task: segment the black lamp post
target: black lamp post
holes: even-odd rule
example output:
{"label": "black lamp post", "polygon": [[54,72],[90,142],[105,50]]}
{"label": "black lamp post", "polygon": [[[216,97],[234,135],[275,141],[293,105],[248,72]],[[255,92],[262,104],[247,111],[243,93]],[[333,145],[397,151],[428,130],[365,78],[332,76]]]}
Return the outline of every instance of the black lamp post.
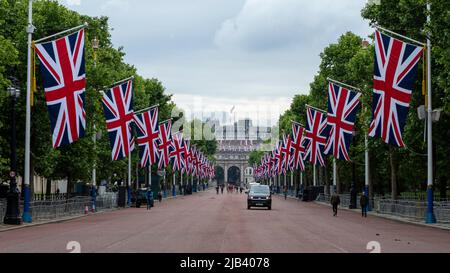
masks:
{"label": "black lamp post", "polygon": [[19,201],[19,194],[17,189],[16,176],[17,167],[16,150],[16,126],[15,107],[16,99],[20,93],[20,89],[18,88],[17,79],[11,78],[12,82],[11,86],[7,88],[7,91],[11,97],[11,115],[12,113],[11,122],[11,160],[10,183],[10,188],[9,192],[7,196],[7,208],[6,213],[4,219],[4,224],[19,225],[23,222],[20,216]]}
{"label": "black lamp post", "polygon": [[[350,193],[350,200],[349,209],[356,209],[357,207],[357,202],[356,179],[356,166],[354,160],[352,160],[352,177]],[[356,133],[357,132],[353,131],[353,136],[352,143],[353,141],[353,146],[355,146],[355,141]]]}

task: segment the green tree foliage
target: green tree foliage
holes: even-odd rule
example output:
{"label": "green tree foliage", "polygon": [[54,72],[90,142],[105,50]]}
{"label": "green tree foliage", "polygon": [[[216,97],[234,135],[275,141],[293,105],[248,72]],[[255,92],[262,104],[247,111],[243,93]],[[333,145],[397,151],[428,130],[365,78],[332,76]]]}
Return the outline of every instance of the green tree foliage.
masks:
{"label": "green tree foliage", "polygon": [[[74,181],[90,182],[92,173],[92,167],[95,161],[97,167],[97,180],[110,179],[115,172],[121,180],[126,178],[128,159],[112,161],[110,145],[105,123],[100,92],[115,82],[134,75],[134,107],[136,111],[159,103],[159,120],[168,119],[175,104],[171,100],[171,95],[167,93],[162,83],[157,79],[146,79],[138,75],[135,67],[124,61],[125,53],[123,47],[113,48],[107,17],[92,17],[81,15],[64,7],[54,0],[40,0],[33,3],[33,24],[36,28],[33,38],[38,39],[87,22],[89,25],[86,30],[85,43],[86,83],[86,111],[87,115],[86,136],[72,144],[56,149],[52,148],[50,123],[42,85],[42,79],[37,66],[37,91],[34,95],[34,105],[32,109],[31,144],[31,166],[33,173],[49,178],[68,178],[70,191]],[[26,33],[28,0],[7,1],[0,0],[0,89],[5,90],[10,83],[8,76],[16,77],[20,81],[21,95],[16,106],[17,118],[18,156],[19,174],[23,172],[25,117],[26,65],[27,55]],[[4,177],[8,174],[9,137],[10,126],[9,122],[10,104],[4,92],[0,92],[0,133],[0,172]],[[95,36],[100,42],[99,48],[95,53],[90,42]],[[132,166],[137,166],[139,160],[137,151],[132,153]],[[92,138],[95,133],[98,137],[95,146]]]}
{"label": "green tree foliage", "polygon": [[[435,184],[444,192],[449,178],[444,167],[450,165],[448,157],[449,149],[448,142],[450,138],[449,125],[450,98],[449,94],[450,36],[450,2],[443,0],[432,0],[431,17],[431,24],[426,24],[426,0],[382,0],[380,5],[368,3],[361,13],[363,18],[368,20],[371,24],[376,24],[420,41],[426,41],[425,31],[431,31],[432,49],[432,74],[433,108],[444,108],[440,121],[433,124],[434,136]],[[367,133],[372,113],[372,88],[374,45],[369,45],[366,49],[361,45],[362,39],[349,31],[341,36],[337,42],[326,47],[320,55],[321,61],[318,72],[310,85],[310,93],[306,95],[296,95],[289,109],[279,119],[280,128],[290,133],[290,118],[304,124],[306,115],[304,105],[309,104],[327,110],[327,77],[358,87],[362,93],[362,103],[355,126],[356,135],[350,149],[350,156],[356,164],[356,182],[360,190],[364,183],[364,137]],[[402,149],[391,148],[379,139],[369,138],[369,153],[371,164],[370,176],[373,186],[372,190],[378,193],[387,193],[398,187],[398,191],[422,190],[426,189],[426,143],[424,139],[424,121],[419,120],[416,111],[417,107],[424,104],[424,97],[422,93],[422,62],[419,62],[418,74],[414,87],[410,109],[403,136],[407,147]],[[339,177],[347,190],[351,182],[351,164],[347,162],[338,161]],[[396,196],[397,192],[393,190],[392,195]],[[330,169],[330,161],[326,165]]]}

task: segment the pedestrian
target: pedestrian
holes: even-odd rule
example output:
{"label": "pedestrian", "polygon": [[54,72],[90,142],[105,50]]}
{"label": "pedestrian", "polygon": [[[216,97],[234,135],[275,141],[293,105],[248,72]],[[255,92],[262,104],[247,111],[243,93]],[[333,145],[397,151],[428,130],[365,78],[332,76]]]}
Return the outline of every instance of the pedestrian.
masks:
{"label": "pedestrian", "polygon": [[147,203],[147,210],[151,209],[153,197],[153,195],[150,187],[149,189],[148,187],[146,195]]}
{"label": "pedestrian", "polygon": [[362,217],[367,217],[367,208],[369,200],[367,196],[366,196],[364,192],[362,192],[360,199],[361,213],[362,211]]}
{"label": "pedestrian", "polygon": [[287,199],[287,195],[288,189],[286,185],[285,185],[283,189],[284,196],[285,200]]}
{"label": "pedestrian", "polygon": [[241,195],[243,191],[243,187],[240,187],[240,193]]}
{"label": "pedestrian", "polygon": [[333,216],[337,216],[338,206],[340,203],[340,198],[336,191],[335,190],[332,196],[331,195],[330,201],[332,205],[333,209]]}
{"label": "pedestrian", "polygon": [[158,199],[160,203],[162,200],[162,194],[160,190],[158,193]]}

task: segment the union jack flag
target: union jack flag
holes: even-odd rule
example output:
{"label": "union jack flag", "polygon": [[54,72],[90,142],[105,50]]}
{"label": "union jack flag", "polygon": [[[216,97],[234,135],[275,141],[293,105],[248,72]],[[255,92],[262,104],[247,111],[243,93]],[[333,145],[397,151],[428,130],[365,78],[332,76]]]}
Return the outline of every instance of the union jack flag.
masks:
{"label": "union jack flag", "polygon": [[186,172],[188,175],[192,173],[192,151],[190,147],[190,144],[188,140],[184,140],[184,146],[183,144],[184,154],[185,168],[182,168],[182,173]]}
{"label": "union jack flag", "polygon": [[325,154],[332,154],[337,159],[343,159],[350,161],[348,151],[352,137],[355,122],[361,93],[355,92],[330,82],[329,84],[328,97],[328,106],[327,123],[330,130],[326,145],[325,146]]}
{"label": "union jack flag", "polygon": [[304,127],[297,123],[292,122],[292,141],[291,148],[293,152],[292,155],[292,165],[294,169],[299,169],[304,172],[305,168],[304,162],[303,160],[305,152],[306,151],[304,146],[303,145],[303,137]]}
{"label": "union jack flag", "polygon": [[55,148],[72,143],[85,135],[86,115],[84,107],[85,99],[85,88],[86,84],[85,75],[84,44],[84,28],[74,33],[50,42],[42,43],[35,46],[36,52],[40,61],[40,66],[44,81],[44,87],[47,106],[49,113],[51,126],[53,147]]}
{"label": "union jack flag", "polygon": [[283,145],[282,141],[279,141],[274,151],[274,154],[276,159],[275,174],[278,175],[282,172],[284,164],[285,159],[283,156],[282,149],[282,145]]}
{"label": "union jack flag", "polygon": [[168,166],[170,157],[172,139],[171,130],[172,125],[171,120],[167,121],[159,124],[158,148],[159,153],[158,168],[160,170]]}
{"label": "union jack flag", "polygon": [[131,129],[131,124],[133,121],[134,114],[133,110],[132,87],[132,80],[128,80],[104,92],[102,100],[106,123],[108,133],[112,150],[112,160],[118,160],[128,156],[134,148],[134,140]]}
{"label": "union jack flag", "polygon": [[193,174],[198,177],[199,175],[199,161],[198,152],[196,148],[197,147],[191,147],[191,151],[192,167],[192,174]]}
{"label": "union jack flag", "polygon": [[411,97],[412,86],[415,78],[417,64],[421,56],[423,49],[422,47],[406,43],[391,37],[376,30],[375,35],[375,69],[373,83],[373,90],[374,94],[372,108],[372,121],[369,128],[369,136],[374,137],[381,137],[387,143],[399,147],[405,147],[402,137],[402,132],[405,125]]}
{"label": "union jack flag", "polygon": [[137,128],[137,142],[140,148],[139,150],[140,156],[140,167],[147,167],[154,164],[158,161],[158,152],[157,141],[159,136],[158,123],[158,107],[154,107],[149,110],[140,114],[134,115],[134,122]]}
{"label": "union jack flag", "polygon": [[276,149],[274,149],[271,154],[269,164],[269,175],[272,177],[276,175],[277,173],[277,158]]}
{"label": "union jack flag", "polygon": [[286,173],[288,169],[292,170],[291,165],[292,167],[291,160],[291,155],[292,141],[290,135],[283,135],[283,145],[281,148],[281,152],[283,156],[284,164],[282,168],[283,175],[284,174]]}
{"label": "union jack flag", "polygon": [[307,125],[306,125],[303,145],[305,146],[306,151],[305,155],[305,159],[307,159],[312,163],[316,165],[319,163],[322,167],[325,164],[324,159],[324,147],[327,141],[328,129],[326,117],[325,113],[315,110],[307,106]]}
{"label": "union jack flag", "polygon": [[169,155],[172,162],[173,168],[174,171],[178,171],[183,169],[185,168],[184,151],[185,151],[183,137],[182,138],[182,133],[181,131],[174,134],[172,142],[171,141],[172,150]]}

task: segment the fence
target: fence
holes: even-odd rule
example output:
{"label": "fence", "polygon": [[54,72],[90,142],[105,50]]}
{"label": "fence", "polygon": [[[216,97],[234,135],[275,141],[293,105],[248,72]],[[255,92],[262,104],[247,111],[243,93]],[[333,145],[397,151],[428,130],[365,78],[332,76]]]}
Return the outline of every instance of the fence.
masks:
{"label": "fence", "polygon": [[[350,194],[339,194],[340,200],[340,207],[344,207],[348,208],[350,205],[350,198],[351,200]],[[330,201],[331,195],[327,194],[320,193],[317,198],[316,201],[323,202],[330,204]],[[360,202],[356,202],[356,208],[360,208],[359,204],[358,203]],[[356,200],[358,201],[360,197],[360,195],[357,195],[357,199]]]}
{"label": "fence", "polygon": [[[386,214],[398,216],[413,219],[419,221],[424,221],[427,209],[427,203],[423,201],[399,199],[400,200],[387,199],[378,197],[374,197],[371,203],[374,212],[382,214]],[[437,222],[442,223],[450,223],[450,202],[446,201],[436,202],[435,200],[433,209]],[[340,207],[349,207],[350,201],[350,194],[340,194]],[[320,194],[315,201],[321,202],[330,203],[330,195],[324,194]],[[359,203],[360,194],[357,197],[357,207],[360,208]]]}
{"label": "fence", "polygon": [[[377,213],[387,214],[399,216],[413,219],[422,221],[425,219],[427,210],[427,202],[412,200],[404,200],[382,199],[374,199],[374,208]],[[433,202],[433,208],[434,212],[437,222],[442,223],[450,223],[450,202]]]}
{"label": "fence", "polygon": [[[83,215],[85,212],[86,205],[90,211],[92,208],[92,199],[88,196],[78,196],[67,199],[61,199],[57,198],[46,200],[34,200],[30,202],[30,212],[34,221],[52,220],[70,216]],[[117,193],[105,193],[105,194],[97,196],[96,201],[96,211],[100,211],[104,210],[117,208],[118,202]],[[3,220],[6,210],[6,199],[0,199],[0,219]],[[23,212],[23,202],[21,200],[20,211]]]}

